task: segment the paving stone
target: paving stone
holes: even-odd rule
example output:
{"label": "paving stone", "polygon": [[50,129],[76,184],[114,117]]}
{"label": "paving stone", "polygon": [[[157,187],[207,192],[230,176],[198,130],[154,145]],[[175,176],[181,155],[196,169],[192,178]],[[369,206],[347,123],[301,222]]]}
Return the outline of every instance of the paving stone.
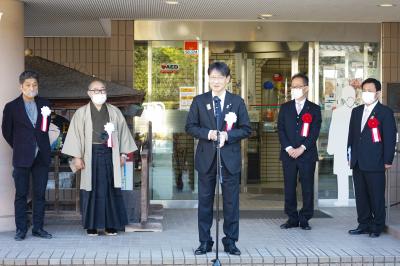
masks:
{"label": "paving stone", "polygon": [[[197,219],[197,210],[177,210],[169,209],[164,212],[165,216],[163,221],[164,231],[159,233],[121,233],[116,237],[110,238],[102,236],[91,238],[86,235],[80,224],[62,225],[45,225],[56,236],[50,241],[29,237],[24,241],[18,242],[12,241],[13,232],[0,233],[0,265],[118,265],[211,265],[211,261],[215,256],[215,245],[213,251],[203,256],[194,256],[193,249],[198,244]],[[311,265],[319,263],[319,265],[400,265],[400,241],[387,234],[382,234],[381,238],[371,239],[365,235],[359,236],[350,236],[347,232],[348,226],[355,223],[356,208],[328,208],[327,210],[334,218],[316,218],[312,219],[313,230],[306,232],[297,228],[282,231],[279,226],[286,219],[240,219],[240,240],[238,245],[242,252],[242,256],[234,256],[227,254],[220,249],[220,260],[223,266],[242,265]],[[247,203],[251,207],[261,208],[263,200],[253,206]],[[211,231],[215,233],[215,224]]]}
{"label": "paving stone", "polygon": [[95,259],[97,252],[92,250],[87,250],[89,251],[86,251],[83,259],[83,263],[86,265],[95,265]]}
{"label": "paving stone", "polygon": [[60,265],[61,263],[61,259],[64,253],[64,250],[54,250],[54,251],[51,256],[49,260],[49,265]]}
{"label": "paving stone", "polygon": [[241,249],[242,253],[240,257],[241,260],[241,264],[244,265],[252,264],[252,259],[247,249]]}
{"label": "paving stone", "polygon": [[43,251],[38,249],[34,249],[30,254],[27,259],[26,261],[26,265],[36,265],[38,264],[38,260],[40,256]]}
{"label": "paving stone", "polygon": [[[33,249],[24,249],[26,250],[22,250],[15,259],[14,261],[14,265],[26,265],[26,260],[30,257],[28,256],[32,253]],[[6,263],[2,263],[0,264],[4,264]]]}
{"label": "paving stone", "polygon": [[141,250],[140,253],[140,265],[150,265],[152,264],[151,251],[149,250]]}
{"label": "paving stone", "polygon": [[73,256],[72,260],[72,264],[77,265],[83,265],[84,263],[85,251],[83,250],[76,250]]}
{"label": "paving stone", "polygon": [[129,255],[128,257],[129,261],[129,265],[140,265],[140,251],[135,249],[136,250],[129,250]]}
{"label": "paving stone", "polygon": [[[130,250],[128,248],[124,248],[126,249],[115,250],[107,252],[107,256],[109,252],[110,253],[117,253],[117,264],[120,265],[129,265],[129,256]],[[105,260],[107,260],[106,257]]]}
{"label": "paving stone", "polygon": [[276,248],[267,248],[268,252],[274,257],[274,260],[275,264],[286,264],[286,259],[282,253]]}
{"label": "paving stone", "polygon": [[263,262],[263,258],[259,252],[256,248],[248,248],[247,251],[249,255],[251,258],[251,263],[254,264],[262,264]]}
{"label": "paving stone", "polygon": [[152,249],[151,251],[151,255],[152,265],[159,265],[163,264],[163,259],[161,249]]}
{"label": "paving stone", "polygon": [[172,249],[173,257],[174,261],[174,265],[184,265],[185,261],[185,259],[182,249]]}
{"label": "paving stone", "polygon": [[70,265],[72,264],[72,260],[74,256],[75,252],[75,250],[65,250],[60,260],[60,264],[63,265]]}
{"label": "paving stone", "polygon": [[118,252],[116,251],[112,251],[114,252],[108,252],[107,255],[106,261],[106,265],[117,265],[118,263]]}
{"label": "paving stone", "polygon": [[4,259],[3,263],[5,264],[3,265],[14,265],[14,262],[15,260],[22,251],[20,250],[13,250],[9,252]]}
{"label": "paving stone", "polygon": [[286,263],[287,264],[298,264],[302,265],[307,264],[307,258],[303,252],[302,252],[297,248],[282,248],[284,249],[280,249],[280,250],[285,257]]}

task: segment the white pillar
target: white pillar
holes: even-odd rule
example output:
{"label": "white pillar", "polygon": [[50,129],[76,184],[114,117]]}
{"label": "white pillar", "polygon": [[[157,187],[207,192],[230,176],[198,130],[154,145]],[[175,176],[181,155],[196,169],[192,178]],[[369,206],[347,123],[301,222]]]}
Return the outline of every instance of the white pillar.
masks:
{"label": "white pillar", "polygon": [[[17,0],[0,0],[0,79],[1,83],[0,92],[0,120],[2,120],[3,109],[6,103],[18,96],[20,92],[18,88],[18,76],[24,69],[24,7],[22,2]],[[0,231],[8,231],[15,230],[14,213],[14,184],[12,176],[12,150],[1,135],[0,140]]]}

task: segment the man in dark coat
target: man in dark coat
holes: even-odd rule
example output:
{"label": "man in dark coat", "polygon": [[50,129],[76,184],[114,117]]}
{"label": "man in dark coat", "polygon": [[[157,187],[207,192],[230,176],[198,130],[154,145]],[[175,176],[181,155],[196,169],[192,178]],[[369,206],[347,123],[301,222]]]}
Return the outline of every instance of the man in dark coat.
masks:
{"label": "man in dark coat", "polygon": [[[288,221],[281,225],[282,230],[300,226],[303,230],[312,230],[308,221],[312,218],[314,210],[314,175],[316,163],[318,160],[318,154],[316,142],[319,136],[321,124],[321,110],[319,106],[307,100],[308,84],[308,77],[302,74],[297,74],[292,77],[291,84],[291,88],[292,100],[281,105],[278,118],[278,131],[281,148],[280,158],[283,166],[284,180],[285,206],[285,212],[288,216]],[[296,191],[298,176],[300,180],[302,189],[303,207],[299,212],[297,209],[297,198]]]}
{"label": "man in dark coat", "polygon": [[228,66],[221,62],[215,62],[208,68],[210,91],[195,97],[191,105],[186,124],[186,132],[199,140],[195,157],[195,167],[199,174],[198,223],[200,246],[195,250],[196,255],[204,254],[212,250],[213,243],[210,231],[213,219],[213,204],[215,191],[217,167],[216,147],[217,135],[220,134],[220,140],[222,167],[222,185],[224,223],[223,228],[225,236],[222,240],[224,247],[224,251],[234,255],[241,255],[240,251],[234,243],[238,241],[239,233],[239,196],[241,165],[241,140],[248,137],[251,133],[250,123],[245,104],[242,98],[227,91],[226,88],[230,81],[230,71]]}
{"label": "man in dark coat", "polygon": [[45,193],[47,184],[50,161],[50,147],[48,131],[50,122],[50,105],[49,101],[38,96],[38,85],[39,79],[38,74],[32,71],[24,71],[19,78],[22,94],[17,98],[6,104],[3,111],[2,132],[4,138],[13,150],[13,176],[15,184],[15,215],[16,231],[15,240],[19,241],[25,239],[28,228],[27,219],[27,198],[29,191],[30,176],[32,176],[33,194],[33,222],[32,235],[38,237],[50,239],[53,236],[43,229],[43,224],[45,208]]}
{"label": "man in dark coat", "polygon": [[377,79],[369,78],[362,83],[362,97],[364,104],[357,107],[352,110],[349,128],[348,143],[348,159],[352,170],[353,168],[353,177],[358,218],[358,227],[348,232],[352,235],[367,234],[371,237],[378,237],[384,229],[385,223],[385,170],[390,169],[393,161],[395,150],[397,129],[393,112],[389,107],[382,105],[379,101],[381,90],[381,84]]}

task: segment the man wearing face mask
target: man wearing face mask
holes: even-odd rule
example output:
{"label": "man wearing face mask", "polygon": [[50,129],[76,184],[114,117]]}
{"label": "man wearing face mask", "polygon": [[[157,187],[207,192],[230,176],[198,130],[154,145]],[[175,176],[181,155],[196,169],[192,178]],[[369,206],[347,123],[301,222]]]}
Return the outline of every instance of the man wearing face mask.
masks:
{"label": "man wearing face mask", "polygon": [[73,157],[71,167],[81,171],[81,206],[83,227],[87,230],[88,236],[97,236],[100,229],[107,235],[116,235],[118,231],[122,231],[128,222],[125,208],[121,192],[121,167],[125,162],[128,153],[133,152],[137,149],[124,117],[118,108],[106,102],[107,96],[105,85],[102,81],[96,80],[89,83],[88,94],[91,100],[88,104],[78,109],[72,118],[63,147],[62,153]]}
{"label": "man wearing face mask", "polygon": [[[312,230],[308,222],[312,218],[314,210],[314,174],[318,153],[316,143],[319,135],[321,124],[321,110],[319,106],[307,100],[308,84],[308,77],[303,74],[297,74],[292,77],[291,84],[291,88],[292,100],[281,105],[278,118],[278,133],[281,146],[280,160],[282,161],[284,177],[285,205],[285,212],[288,216],[288,220],[280,226],[282,230],[300,226],[304,230]],[[297,180],[298,175],[300,180],[302,189],[303,206],[299,212],[297,209],[297,196],[296,194]]]}
{"label": "man wearing face mask", "polygon": [[[2,132],[4,138],[13,150],[13,177],[15,184],[15,213],[16,233],[14,239],[18,241],[25,239],[28,228],[27,219],[27,197],[29,193],[30,176],[32,176],[33,196],[33,213],[32,217],[33,221],[32,235],[38,237],[49,239],[53,236],[43,229],[43,223],[45,211],[45,193],[47,184],[50,161],[50,147],[48,131],[50,120],[49,116],[50,112],[49,108],[50,104],[48,100],[37,96],[39,77],[37,73],[32,71],[25,71],[19,76],[20,87],[22,94],[14,100],[6,104],[3,111]],[[46,115],[43,115],[43,110],[47,110]]]}
{"label": "man wearing face mask", "polygon": [[385,170],[390,169],[393,161],[395,150],[397,129],[393,112],[390,108],[381,104],[378,99],[381,95],[381,83],[377,80],[373,78],[368,78],[362,84],[362,99],[364,104],[357,107],[352,110],[349,128],[348,141],[348,158],[349,164],[353,172],[353,177],[356,201],[358,220],[358,227],[348,231],[352,235],[367,234],[371,237],[379,237],[385,226]]}

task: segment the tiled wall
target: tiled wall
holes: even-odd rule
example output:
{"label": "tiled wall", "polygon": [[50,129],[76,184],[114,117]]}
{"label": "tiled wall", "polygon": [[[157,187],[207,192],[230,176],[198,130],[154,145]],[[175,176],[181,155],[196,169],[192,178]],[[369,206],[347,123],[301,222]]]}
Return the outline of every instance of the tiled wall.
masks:
{"label": "tiled wall", "polygon": [[[387,97],[386,93],[387,83],[400,83],[400,23],[382,23],[382,68],[383,102],[386,102]],[[389,171],[390,185],[391,189],[390,190],[391,200],[392,204],[400,202],[400,157],[398,152],[395,157],[392,169]],[[400,128],[399,115],[396,115],[398,131]],[[399,208],[399,205],[396,206]]]}
{"label": "tiled wall", "polygon": [[133,21],[117,20],[119,21],[112,21],[111,38],[111,80],[123,85],[131,87],[133,86],[133,62],[134,58],[133,54],[134,48],[134,35],[133,37],[134,30],[133,25]]}
{"label": "tiled wall", "polygon": [[110,38],[93,38],[71,37],[25,37],[25,49],[31,49],[34,56],[38,56],[77,70],[86,74],[95,76],[101,79],[110,80],[111,78],[110,55]]}
{"label": "tiled wall", "polygon": [[133,54],[134,48],[133,25],[133,21],[117,20],[119,21],[112,21],[112,25],[111,38],[107,37],[101,38],[93,37],[25,37],[25,49],[31,49],[34,56],[38,56],[77,70],[86,74],[91,75],[106,80],[110,80],[125,86],[133,87],[133,66],[134,58]]}

